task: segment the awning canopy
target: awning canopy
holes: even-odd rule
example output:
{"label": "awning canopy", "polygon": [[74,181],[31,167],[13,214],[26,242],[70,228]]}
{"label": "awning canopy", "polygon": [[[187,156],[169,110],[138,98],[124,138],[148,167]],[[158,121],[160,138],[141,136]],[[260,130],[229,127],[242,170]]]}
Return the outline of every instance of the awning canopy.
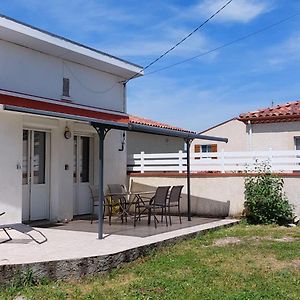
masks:
{"label": "awning canopy", "polygon": [[188,220],[191,221],[191,203],[190,180],[190,142],[194,139],[198,139],[223,142],[228,142],[227,138],[208,136],[195,133],[163,128],[140,124],[130,122],[128,114],[106,111],[97,109],[72,103],[64,103],[56,100],[46,99],[42,99],[32,96],[23,97],[19,95],[15,95],[10,93],[0,93],[0,104],[2,104],[4,110],[8,111],[32,114],[42,116],[61,118],[78,121],[85,122],[94,127],[98,134],[99,138],[99,190],[98,223],[98,238],[103,240],[103,220],[104,182],[104,141],[106,134],[109,130],[113,129],[150,134],[161,135],[182,138],[185,140],[187,147],[187,188]]}
{"label": "awning canopy", "polygon": [[8,92],[5,94],[0,94],[0,104],[2,104],[4,110],[31,114],[43,116],[62,118],[90,123],[94,127],[104,127],[107,129],[113,129],[137,132],[182,138],[186,140],[199,139],[226,142],[229,140],[225,138],[209,136],[190,132],[188,131],[181,131],[138,124],[130,122],[128,114],[114,112],[106,110],[100,110],[97,108],[80,105],[72,103],[66,103],[62,101],[48,99],[25,95],[16,95]]}

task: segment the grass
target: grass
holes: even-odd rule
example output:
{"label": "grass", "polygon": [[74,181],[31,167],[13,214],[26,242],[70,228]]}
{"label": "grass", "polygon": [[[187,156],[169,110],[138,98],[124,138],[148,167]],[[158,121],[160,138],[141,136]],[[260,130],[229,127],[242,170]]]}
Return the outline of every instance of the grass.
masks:
{"label": "grass", "polygon": [[12,285],[0,291],[0,299],[13,299],[20,294],[26,299],[242,299],[300,299],[300,227],[294,228],[289,228],[270,226],[255,226],[239,225],[230,228],[214,232],[162,249],[112,272],[108,274],[95,276],[76,281],[60,282],[43,282],[35,285],[25,280],[26,284]]}

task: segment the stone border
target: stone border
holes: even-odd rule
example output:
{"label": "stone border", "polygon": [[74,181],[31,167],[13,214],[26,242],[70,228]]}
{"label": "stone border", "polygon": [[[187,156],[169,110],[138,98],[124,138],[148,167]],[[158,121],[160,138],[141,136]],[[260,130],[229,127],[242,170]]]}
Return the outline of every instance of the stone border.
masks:
{"label": "stone border", "polygon": [[54,261],[30,263],[26,264],[0,265],[0,284],[5,286],[11,282],[16,278],[29,271],[29,270],[33,272],[34,279],[40,279],[45,278],[53,280],[57,280],[78,279],[82,277],[102,273],[106,273],[115,268],[119,267],[125,263],[130,262],[147,255],[151,252],[167,246],[172,245],[185,240],[193,238],[199,235],[203,235],[211,231],[214,231],[223,228],[227,228],[235,225],[239,223],[238,221],[232,223],[219,225],[215,227],[201,230],[201,231],[194,232],[145,245],[112,254],[75,259]]}

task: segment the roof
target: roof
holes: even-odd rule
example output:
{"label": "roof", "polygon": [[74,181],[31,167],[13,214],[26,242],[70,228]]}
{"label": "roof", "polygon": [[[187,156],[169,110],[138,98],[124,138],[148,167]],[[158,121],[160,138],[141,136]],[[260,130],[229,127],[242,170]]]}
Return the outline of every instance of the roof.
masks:
{"label": "roof", "polygon": [[137,77],[143,75],[143,68],[137,65],[90,47],[81,44],[71,40],[32,26],[0,14],[0,39],[28,48],[63,59],[77,63],[122,77],[128,79],[135,75]]}
{"label": "roof", "polygon": [[129,115],[129,122],[135,124],[145,125],[154,127],[167,129],[179,131],[183,132],[194,133],[194,132],[189,130],[178,127],[164,123],[163,123],[156,121],[139,117],[137,116]]}
{"label": "roof", "polygon": [[263,123],[272,123],[283,122],[300,121],[300,101],[295,101],[293,102],[289,102],[285,104],[281,104],[274,107],[265,108],[250,112],[242,114],[239,116],[238,120],[245,122],[245,123],[249,121],[254,124]]}

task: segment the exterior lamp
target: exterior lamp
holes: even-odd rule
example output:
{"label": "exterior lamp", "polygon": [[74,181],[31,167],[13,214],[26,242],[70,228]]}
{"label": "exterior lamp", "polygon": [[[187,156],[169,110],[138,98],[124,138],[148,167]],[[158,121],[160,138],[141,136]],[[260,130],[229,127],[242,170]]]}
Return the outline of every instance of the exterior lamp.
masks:
{"label": "exterior lamp", "polygon": [[72,136],[71,132],[68,126],[65,127],[64,135],[65,139],[70,139]]}

